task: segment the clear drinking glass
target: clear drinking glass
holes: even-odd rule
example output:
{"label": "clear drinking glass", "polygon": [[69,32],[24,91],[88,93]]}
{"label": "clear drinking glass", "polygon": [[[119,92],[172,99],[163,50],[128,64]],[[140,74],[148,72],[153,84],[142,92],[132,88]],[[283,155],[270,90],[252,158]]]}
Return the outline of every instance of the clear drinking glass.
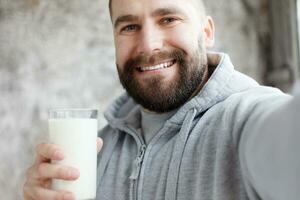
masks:
{"label": "clear drinking glass", "polygon": [[97,117],[98,113],[97,110],[87,109],[51,109],[49,112],[49,138],[50,142],[59,145],[66,157],[61,161],[52,161],[52,163],[70,166],[77,168],[80,173],[80,177],[74,181],[69,181],[53,179],[52,184],[52,188],[56,190],[65,190],[73,192],[77,200],[91,200],[96,198],[96,185],[97,151],[96,147],[97,133]]}

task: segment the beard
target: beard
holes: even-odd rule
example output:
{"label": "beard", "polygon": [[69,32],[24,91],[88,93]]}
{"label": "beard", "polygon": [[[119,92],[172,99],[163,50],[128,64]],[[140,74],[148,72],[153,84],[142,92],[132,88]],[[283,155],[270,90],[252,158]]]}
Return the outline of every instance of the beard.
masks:
{"label": "beard", "polygon": [[[122,69],[117,65],[120,82],[129,95],[139,104],[146,109],[158,113],[168,112],[180,107],[188,101],[197,90],[203,80],[205,70],[207,66],[207,58],[205,50],[203,46],[199,45],[199,48],[189,57],[182,49],[175,49],[168,52],[160,52],[150,56],[140,55],[134,58],[129,59],[124,65]],[[176,76],[166,82],[159,74],[146,79],[142,83],[136,76],[138,72],[138,67],[147,64],[153,65],[157,61],[171,59],[175,61],[178,67]]]}

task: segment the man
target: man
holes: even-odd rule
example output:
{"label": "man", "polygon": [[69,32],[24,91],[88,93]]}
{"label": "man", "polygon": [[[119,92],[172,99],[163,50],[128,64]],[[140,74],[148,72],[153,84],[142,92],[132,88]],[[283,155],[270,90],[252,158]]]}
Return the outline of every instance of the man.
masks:
{"label": "man", "polygon": [[[228,55],[221,53],[211,53],[206,50],[214,44],[214,24],[212,19],[206,15],[202,2],[195,0],[111,0],[110,11],[114,34],[116,53],[116,63],[121,83],[127,92],[113,103],[104,114],[109,124],[98,134],[103,140],[103,147],[98,157],[97,192],[97,199],[133,200],[138,199],[152,200],[199,199],[235,200],[252,199],[297,199],[299,194],[299,161],[297,153],[299,149],[298,119],[300,114],[299,97],[293,99],[276,89],[260,86],[252,79],[234,70]],[[63,154],[56,145],[49,144],[40,144],[37,148],[37,161],[28,171],[27,180],[24,186],[24,200],[43,199],[74,199],[73,195],[65,191],[54,191],[48,188],[52,178],[75,180],[79,175],[76,169],[66,166],[56,166],[49,163],[50,159],[63,160]],[[98,150],[102,148],[102,140],[98,140]]]}

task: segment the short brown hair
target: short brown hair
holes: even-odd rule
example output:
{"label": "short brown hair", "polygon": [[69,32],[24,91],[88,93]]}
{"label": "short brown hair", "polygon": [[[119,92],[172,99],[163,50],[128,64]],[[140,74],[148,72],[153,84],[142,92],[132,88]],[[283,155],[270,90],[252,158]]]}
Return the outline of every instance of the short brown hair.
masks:
{"label": "short brown hair", "polygon": [[[195,0],[197,3],[197,5],[199,9],[199,11],[203,13],[203,15],[205,15],[205,11],[206,11],[205,7],[204,2],[203,0]],[[109,0],[109,10],[111,18],[112,20],[112,0]]]}

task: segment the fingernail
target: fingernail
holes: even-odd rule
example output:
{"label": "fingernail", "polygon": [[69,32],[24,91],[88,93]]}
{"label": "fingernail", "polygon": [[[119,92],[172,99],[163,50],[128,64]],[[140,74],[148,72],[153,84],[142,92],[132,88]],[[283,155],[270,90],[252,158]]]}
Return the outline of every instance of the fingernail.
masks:
{"label": "fingernail", "polygon": [[78,170],[74,169],[70,169],[69,172],[69,176],[70,178],[74,178],[79,177],[80,174]]}
{"label": "fingernail", "polygon": [[63,199],[66,200],[74,200],[74,198],[73,194],[69,193],[65,193],[63,196]]}

